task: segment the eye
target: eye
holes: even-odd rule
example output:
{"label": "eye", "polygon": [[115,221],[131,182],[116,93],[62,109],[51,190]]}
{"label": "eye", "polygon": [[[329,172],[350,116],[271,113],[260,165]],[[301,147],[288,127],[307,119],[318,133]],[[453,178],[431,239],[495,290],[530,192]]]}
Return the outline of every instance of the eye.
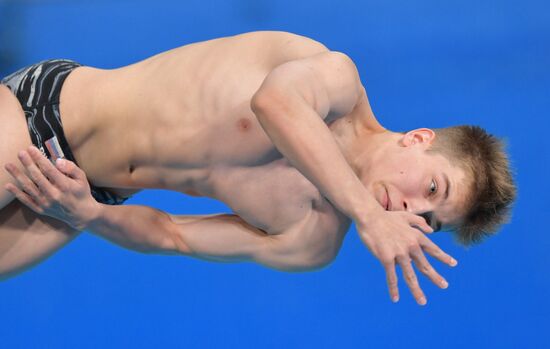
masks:
{"label": "eye", "polygon": [[438,188],[437,189],[437,184],[434,179],[433,181],[432,179],[429,190],[430,195],[434,195],[436,193]]}

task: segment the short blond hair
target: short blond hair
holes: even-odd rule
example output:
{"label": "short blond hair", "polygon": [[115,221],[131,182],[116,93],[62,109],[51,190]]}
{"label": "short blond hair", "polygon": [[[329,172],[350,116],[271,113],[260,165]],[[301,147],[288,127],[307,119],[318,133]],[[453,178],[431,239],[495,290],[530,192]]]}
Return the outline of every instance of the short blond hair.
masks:
{"label": "short blond hair", "polygon": [[455,231],[458,242],[464,245],[469,245],[483,241],[487,237],[495,234],[501,225],[509,221],[512,205],[516,196],[516,188],[513,178],[510,164],[503,141],[488,133],[482,127],[465,125],[445,128],[435,130],[436,137],[429,151],[441,154],[466,172],[469,191],[466,196],[467,200],[464,214],[462,221],[451,229]]}

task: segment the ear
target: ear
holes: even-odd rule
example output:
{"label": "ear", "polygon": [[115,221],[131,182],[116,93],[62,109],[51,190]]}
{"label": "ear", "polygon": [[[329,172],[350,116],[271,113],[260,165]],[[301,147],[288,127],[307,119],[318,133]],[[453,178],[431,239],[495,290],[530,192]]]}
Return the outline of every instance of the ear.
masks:
{"label": "ear", "polygon": [[426,128],[420,128],[418,129],[412,130],[403,135],[402,144],[407,147],[417,145],[423,145],[428,146],[432,143],[435,138],[435,133],[433,130]]}

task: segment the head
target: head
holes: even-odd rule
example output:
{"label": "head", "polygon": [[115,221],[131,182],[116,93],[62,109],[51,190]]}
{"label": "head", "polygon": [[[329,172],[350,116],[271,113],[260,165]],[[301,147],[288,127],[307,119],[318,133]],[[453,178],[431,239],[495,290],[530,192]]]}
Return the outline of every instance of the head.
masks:
{"label": "head", "polygon": [[368,146],[370,154],[361,157],[357,172],[365,185],[373,194],[382,206],[389,210],[406,210],[423,216],[435,230],[454,230],[459,242],[465,245],[480,242],[487,236],[495,233],[500,226],[508,220],[509,211],[515,196],[515,188],[510,171],[508,159],[501,141],[477,126],[458,126],[434,130],[423,128],[403,133],[387,132],[378,136],[377,147]]}

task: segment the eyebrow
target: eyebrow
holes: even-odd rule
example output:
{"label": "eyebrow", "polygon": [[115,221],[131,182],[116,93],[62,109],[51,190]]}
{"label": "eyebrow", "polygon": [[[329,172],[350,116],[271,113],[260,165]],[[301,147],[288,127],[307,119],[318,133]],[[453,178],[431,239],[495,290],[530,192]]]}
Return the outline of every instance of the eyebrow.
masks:
{"label": "eyebrow", "polygon": [[446,184],[446,189],[444,195],[444,199],[447,200],[449,196],[450,188],[451,185],[448,177],[446,173],[443,172],[443,176],[445,184]]}
{"label": "eyebrow", "polygon": [[[446,173],[444,171],[442,174],[445,184],[446,189],[445,190],[444,197],[444,201],[447,201],[448,199],[451,185],[448,177]],[[436,231],[440,231],[442,227],[442,222],[434,218],[433,212],[431,216],[430,218],[434,219],[433,220],[432,224],[432,228]]]}

